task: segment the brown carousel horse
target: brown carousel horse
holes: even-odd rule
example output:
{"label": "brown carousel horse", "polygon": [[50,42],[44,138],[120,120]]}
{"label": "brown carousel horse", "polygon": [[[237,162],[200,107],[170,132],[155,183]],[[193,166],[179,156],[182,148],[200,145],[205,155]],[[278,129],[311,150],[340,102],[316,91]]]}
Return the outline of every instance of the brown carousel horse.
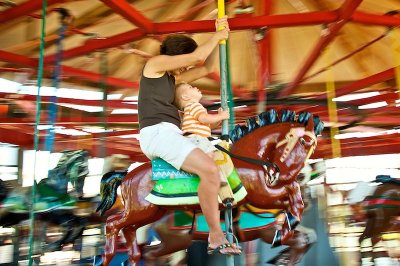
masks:
{"label": "brown carousel horse", "polygon": [[[143,256],[147,261],[152,261],[164,256],[180,250],[188,249],[193,240],[207,240],[207,232],[202,232],[196,231],[197,223],[198,219],[191,221],[190,231],[188,231],[189,226],[177,226],[173,224],[175,212],[167,215],[163,218],[153,224],[152,228],[161,242],[156,245],[145,245]],[[279,222],[283,220],[276,217],[280,210],[259,210],[246,203],[236,210],[233,226],[233,231],[240,242],[245,242],[260,239],[265,242],[271,244],[275,247],[280,244],[274,243],[274,239]],[[312,244],[316,241],[316,234],[313,229],[302,226],[296,228],[292,237],[285,244],[289,247],[279,252],[279,254],[267,262],[268,264],[291,266],[299,263]],[[311,168],[308,164],[299,174],[296,180],[300,184],[303,201],[306,209],[307,208],[309,195],[305,191],[306,183],[311,180]],[[240,218],[253,220],[253,226],[255,218],[258,224],[252,227],[244,228],[240,226]],[[245,213],[248,215],[241,218],[241,213]]]}
{"label": "brown carousel horse", "polygon": [[[230,148],[234,165],[240,178],[241,184],[247,191],[247,195],[237,204],[238,206],[249,203],[255,207],[265,209],[282,209],[286,211],[286,219],[281,230],[274,232],[274,242],[287,243],[294,233],[294,228],[300,221],[304,208],[299,185],[295,180],[306,160],[313,152],[317,144],[317,135],[323,130],[323,124],[318,117],[314,117],[309,113],[304,112],[297,115],[292,111],[285,110],[278,114],[274,109],[258,115],[258,123],[255,118],[248,119],[247,126],[238,126],[231,132],[230,137],[233,143]],[[115,254],[117,237],[120,230],[124,233],[128,250],[130,264],[137,265],[141,255],[136,239],[136,230],[140,227],[155,222],[165,215],[168,210],[200,210],[200,205],[191,203],[177,206],[165,206],[152,203],[145,199],[152,191],[155,183],[152,179],[152,171],[150,162],[135,169],[126,175],[122,173],[111,174],[102,178],[102,201],[98,209],[104,212],[114,204],[117,192],[117,187],[121,185],[121,192],[124,202],[124,211],[108,217],[106,224],[106,237],[105,250],[101,262],[94,261],[96,265],[108,265]]]}
{"label": "brown carousel horse", "polygon": [[[377,261],[383,261],[386,257],[388,261],[389,255],[387,251],[384,247],[376,244],[382,241],[382,237],[387,233],[396,233],[394,232],[389,232],[389,228],[396,228],[397,219],[400,215],[400,180],[392,178],[386,175],[377,175],[375,182],[381,183],[376,188],[372,195],[368,195],[362,203],[365,211],[366,224],[365,229],[359,239],[361,250],[362,265],[370,265],[371,259]],[[384,264],[388,266],[393,264]]]}

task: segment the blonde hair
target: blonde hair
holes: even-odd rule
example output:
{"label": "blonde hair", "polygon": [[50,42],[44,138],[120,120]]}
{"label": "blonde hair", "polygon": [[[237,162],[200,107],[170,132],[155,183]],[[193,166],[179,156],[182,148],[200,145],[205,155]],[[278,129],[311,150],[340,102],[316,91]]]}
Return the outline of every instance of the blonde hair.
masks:
{"label": "blonde hair", "polygon": [[176,85],[175,94],[175,98],[174,103],[179,110],[183,110],[184,108],[184,102],[181,96],[182,96],[182,89],[181,89],[183,85],[187,85],[187,83],[185,82],[180,82],[180,83]]}

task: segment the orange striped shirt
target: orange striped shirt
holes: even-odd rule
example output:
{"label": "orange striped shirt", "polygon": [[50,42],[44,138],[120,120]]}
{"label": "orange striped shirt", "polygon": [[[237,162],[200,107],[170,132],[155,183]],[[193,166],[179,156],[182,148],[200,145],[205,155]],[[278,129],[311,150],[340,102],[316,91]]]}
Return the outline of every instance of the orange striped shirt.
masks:
{"label": "orange striped shirt", "polygon": [[207,113],[207,111],[200,103],[196,102],[188,105],[184,108],[184,113],[182,121],[182,126],[181,126],[183,133],[191,133],[206,137],[210,137],[211,135],[211,129],[209,124],[203,124],[198,121],[199,116],[202,114]]}

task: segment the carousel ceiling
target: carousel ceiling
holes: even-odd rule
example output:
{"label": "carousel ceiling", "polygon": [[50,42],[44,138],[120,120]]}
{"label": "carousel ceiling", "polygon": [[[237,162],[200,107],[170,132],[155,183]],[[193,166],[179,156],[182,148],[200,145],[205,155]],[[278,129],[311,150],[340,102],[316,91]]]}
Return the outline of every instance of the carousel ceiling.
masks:
{"label": "carousel ceiling", "polygon": [[[199,43],[206,41],[208,33],[214,31],[216,1],[212,0],[47,0],[45,35],[42,35],[42,0],[0,0],[0,142],[14,144],[29,149],[34,145],[36,110],[40,108],[39,147],[44,148],[49,120],[54,115],[56,129],[54,150],[84,148],[91,149],[93,156],[117,153],[126,154],[136,161],[146,160],[138,145],[137,103],[138,83],[142,67],[148,58],[158,53],[160,42],[169,33],[188,33]],[[320,116],[327,127],[320,139],[314,158],[332,158],[331,127],[339,142],[341,156],[400,153],[399,106],[400,61],[400,17],[398,13],[400,1],[396,0],[244,0],[226,2],[231,31],[228,48],[230,77],[236,106],[234,113],[237,123],[244,123],[246,118],[268,108],[308,111]],[[219,65],[212,74],[194,83],[204,92],[203,104],[214,110],[219,101]],[[42,72],[40,105],[35,94]],[[57,87],[56,109],[51,103],[55,101],[53,87]],[[38,71],[41,60],[43,58],[43,72]],[[335,97],[336,108],[328,100]],[[44,44],[41,56],[41,39]],[[102,97],[104,91],[108,100]]]}

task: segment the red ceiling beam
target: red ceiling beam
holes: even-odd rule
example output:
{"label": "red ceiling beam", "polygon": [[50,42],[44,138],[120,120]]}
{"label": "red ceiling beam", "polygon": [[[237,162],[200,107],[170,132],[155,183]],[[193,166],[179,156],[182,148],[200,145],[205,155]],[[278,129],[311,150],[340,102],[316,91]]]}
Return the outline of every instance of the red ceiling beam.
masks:
{"label": "red ceiling beam", "polygon": [[[259,80],[257,97],[257,101],[259,105],[259,108],[265,109],[266,94],[265,85],[266,83],[271,84],[272,82],[272,60],[271,51],[272,47],[271,42],[271,30],[266,28],[259,30],[262,31],[258,34],[263,34],[262,39],[257,41],[257,45],[259,53]],[[262,1],[262,15],[268,15],[271,13],[272,5],[272,1]],[[257,110],[260,111],[265,111],[263,110]]]}
{"label": "red ceiling beam", "polygon": [[[400,144],[395,144],[388,142],[390,143],[381,143],[377,145],[372,148],[368,146],[346,147],[347,146],[341,147],[341,157],[360,156],[374,155],[389,154],[393,154],[400,153]],[[327,159],[332,158],[332,151],[331,147],[327,145],[324,149],[318,146],[316,151],[311,157],[312,159],[321,158]]]}
{"label": "red ceiling beam", "polygon": [[154,28],[154,26],[152,22],[138,11],[130,5],[130,4],[123,0],[100,0],[107,5],[112,9],[118,14],[120,15],[130,22],[147,32],[152,32]]}
{"label": "red ceiling beam", "polygon": [[[359,90],[375,84],[383,82],[389,80],[393,78],[395,74],[395,70],[396,69],[393,68],[386,70],[357,81],[354,82],[337,89],[335,93],[337,97],[345,95]],[[320,95],[315,99],[326,99],[326,93]]]}
{"label": "red ceiling beam", "polygon": [[[41,9],[42,7],[42,2],[44,1],[38,0],[28,0],[16,6],[5,10],[0,13],[0,23],[4,23],[11,20],[19,18],[19,17],[29,15],[34,12]],[[68,2],[65,0],[47,0],[47,6],[50,6],[59,3]]]}
{"label": "red ceiling beam", "polygon": [[[312,12],[296,14],[265,15],[259,16],[253,16],[237,17],[229,19],[229,26],[231,30],[236,30],[257,29],[265,26],[278,28],[283,27],[314,25],[335,22],[338,18],[338,14],[334,11],[321,11],[317,12]],[[215,31],[215,24],[214,20],[203,20],[199,21],[190,21],[172,22],[154,23],[155,29],[154,34],[164,34],[180,32],[196,33],[203,32],[211,32]]]}
{"label": "red ceiling beam", "polygon": [[104,81],[104,77],[100,74],[83,70],[80,69],[67,66],[62,66],[61,69],[61,73],[64,73],[70,76],[78,77],[81,78],[95,82],[104,82],[109,85],[121,88],[129,88],[137,90],[139,86],[138,82],[134,82],[109,76],[108,75]]}
{"label": "red ceiling beam", "polygon": [[[12,53],[0,49],[0,61],[3,61],[11,63],[18,64],[30,67],[36,69],[38,66],[38,59],[34,58],[31,58],[24,56]],[[79,69],[67,66],[62,66],[61,72],[67,74],[67,75],[86,79],[87,80],[97,82],[101,82],[103,78],[100,74]],[[123,88],[129,88],[138,89],[138,83],[112,77],[107,77],[105,81],[108,85]],[[47,66],[45,69],[52,70],[52,66]]]}
{"label": "red ceiling beam", "polygon": [[[267,16],[247,17],[240,17],[229,19],[230,29],[232,30],[255,29],[265,26],[274,27],[283,27],[320,24],[335,22],[338,18],[338,14],[334,11],[322,11],[320,12],[313,12],[298,14],[291,14]],[[66,59],[88,54],[97,50],[102,50],[118,46],[141,39],[146,36],[145,32],[140,29],[135,29],[130,31],[112,36],[104,39],[95,39],[87,41],[84,45],[67,50],[63,52],[63,58]],[[203,20],[201,21],[164,22],[162,23],[153,23],[154,27],[152,34],[165,34],[181,32],[192,33],[207,32],[211,32],[215,31],[215,20]],[[45,63],[53,63],[55,59],[55,55],[45,56]]]}
{"label": "red ceiling beam", "polygon": [[[377,154],[385,154],[400,153],[400,134],[391,134],[387,135],[383,135],[370,137],[352,138],[344,139],[340,140],[341,152],[341,157],[354,156],[361,156]],[[331,139],[323,139],[318,142],[317,149],[315,153],[312,158],[332,158]]]}
{"label": "red ceiling beam", "polygon": [[398,16],[380,15],[373,14],[359,11],[356,11],[352,16],[352,21],[358,23],[373,25],[388,26],[388,27],[395,26],[400,26],[400,19]]}
{"label": "red ceiling beam", "polygon": [[[141,38],[145,37],[145,33],[140,29],[135,29],[130,31],[115,35],[108,38],[97,39],[93,39],[86,41],[83,45],[63,51],[63,59],[66,59],[75,57],[89,54],[93,52],[110,48],[118,46],[141,39]],[[45,56],[44,60],[46,64],[53,63],[55,60],[56,56],[54,55]]]}
{"label": "red ceiling beam", "polygon": [[326,33],[322,35],[320,39],[303,65],[294,79],[287,87],[280,91],[279,96],[280,98],[286,97],[293,93],[294,89],[299,85],[304,76],[319,57],[324,48],[328,46],[332,40],[336,37],[341,28],[349,21],[356,8],[361,4],[362,0],[346,0],[345,2],[338,11],[338,21],[328,26]]}
{"label": "red ceiling beam", "polygon": [[0,127],[0,142],[13,144],[20,145],[28,145],[33,144],[33,132],[30,134],[26,133],[21,130],[13,128],[10,128]]}
{"label": "red ceiling beam", "polygon": [[32,67],[34,68],[38,67],[38,60],[33,58],[31,58],[24,56],[12,53],[2,50],[0,50],[0,61],[4,61],[6,62],[20,64],[26,66]]}
{"label": "red ceiling beam", "polygon": [[[102,100],[93,100],[79,99],[65,98],[57,97],[57,104],[69,104],[89,106],[102,107],[103,105]],[[11,101],[15,100],[24,101],[36,101],[36,95],[17,94],[9,93],[4,93],[0,92],[0,98],[6,99]],[[107,108],[133,109],[137,109],[137,104],[132,104],[125,102],[122,100],[107,100],[106,105]],[[41,96],[41,103],[48,103],[52,102],[51,96]],[[15,99],[14,96],[18,96]]]}
{"label": "red ceiling beam", "polygon": [[345,102],[354,105],[364,105],[382,101],[384,101],[389,102],[387,103],[393,102],[398,99],[399,99],[399,97],[398,93],[385,93],[387,94],[383,94],[371,97],[360,99],[349,101]]}
{"label": "red ceiling beam", "polygon": [[[54,125],[60,126],[65,125],[69,125],[74,124],[72,125],[93,124],[113,124],[117,123],[124,124],[133,124],[138,123],[138,119],[137,114],[130,114],[128,115],[112,115],[105,118],[92,116],[90,117],[64,117],[58,118]],[[31,119],[27,118],[0,118],[0,124],[9,124],[13,125],[22,124],[33,124],[36,122]],[[47,121],[41,121],[41,124],[47,124]]]}
{"label": "red ceiling beam", "polygon": [[[234,97],[239,97],[243,99],[249,98],[250,96],[250,94],[245,92],[246,91],[241,90],[240,88],[236,86],[232,86],[232,90]],[[213,80],[218,82],[220,81],[220,77],[218,73],[214,72],[207,74],[207,78],[209,78]],[[219,91],[216,95],[220,95]]]}

